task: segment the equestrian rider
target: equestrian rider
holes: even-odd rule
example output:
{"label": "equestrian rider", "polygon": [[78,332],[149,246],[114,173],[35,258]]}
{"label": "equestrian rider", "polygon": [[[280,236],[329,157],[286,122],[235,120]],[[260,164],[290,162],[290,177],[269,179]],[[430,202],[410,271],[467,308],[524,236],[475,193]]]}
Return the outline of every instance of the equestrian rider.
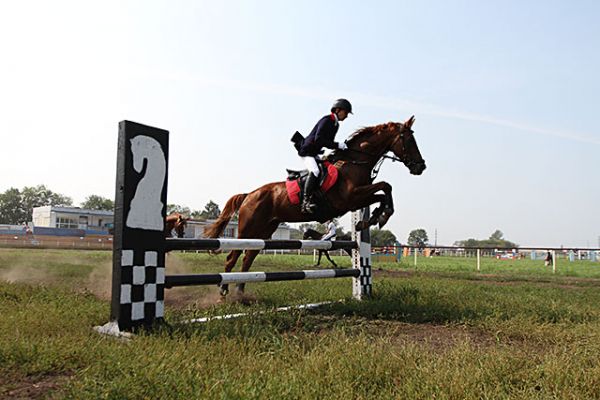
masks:
{"label": "equestrian rider", "polygon": [[325,225],[327,226],[327,231],[321,238],[321,240],[328,240],[332,241],[335,240],[336,234],[336,228],[335,224],[333,220],[325,221]]}
{"label": "equestrian rider", "polygon": [[334,141],[337,132],[339,127],[339,122],[343,121],[347,118],[348,114],[352,114],[352,107],[349,101],[345,99],[337,99],[331,108],[331,114],[325,116],[319,120],[311,132],[302,142],[298,154],[302,159],[309,172],[304,187],[303,200],[301,208],[302,213],[314,213],[316,206],[313,201],[313,194],[318,185],[319,177],[319,169],[316,158],[322,152],[322,148],[346,150],[347,146],[344,142],[338,143]]}

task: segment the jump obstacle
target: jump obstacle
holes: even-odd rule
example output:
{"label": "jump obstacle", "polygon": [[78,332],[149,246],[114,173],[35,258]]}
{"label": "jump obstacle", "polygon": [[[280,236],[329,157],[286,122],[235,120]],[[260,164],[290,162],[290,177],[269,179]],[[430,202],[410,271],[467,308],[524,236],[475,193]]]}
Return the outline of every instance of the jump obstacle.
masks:
{"label": "jump obstacle", "polygon": [[[354,230],[355,223],[369,218],[369,208],[352,213],[352,241],[278,240],[236,239],[180,239],[163,237],[167,200],[169,131],[123,120],[119,125],[113,251],[112,293],[110,322],[100,329],[104,331],[129,330],[142,326],[150,326],[164,320],[164,289],[180,286],[313,279],[353,277],[353,297],[360,300],[371,295],[372,284],[370,254],[370,237],[368,229],[358,232]],[[180,275],[165,275],[165,253],[171,250],[260,250],[264,249],[299,249],[322,250],[352,249],[352,269],[309,270],[285,272],[236,272],[212,274]]]}

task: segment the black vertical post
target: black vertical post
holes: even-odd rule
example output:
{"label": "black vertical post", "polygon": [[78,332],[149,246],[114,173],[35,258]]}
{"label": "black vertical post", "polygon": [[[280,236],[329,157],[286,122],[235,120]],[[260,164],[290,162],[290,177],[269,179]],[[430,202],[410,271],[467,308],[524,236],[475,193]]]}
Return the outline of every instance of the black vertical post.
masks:
{"label": "black vertical post", "polygon": [[168,131],[143,125],[128,121],[121,121],[119,127],[114,226],[111,320],[118,322],[119,329],[128,330],[140,326],[149,326],[164,317],[164,290],[165,274],[164,223],[166,214],[168,170]]}

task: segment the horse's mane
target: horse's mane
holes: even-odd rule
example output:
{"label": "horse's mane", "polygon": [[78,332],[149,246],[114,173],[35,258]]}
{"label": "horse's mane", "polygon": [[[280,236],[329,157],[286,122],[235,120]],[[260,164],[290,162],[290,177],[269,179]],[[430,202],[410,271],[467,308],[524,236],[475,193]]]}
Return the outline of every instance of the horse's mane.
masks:
{"label": "horse's mane", "polygon": [[393,122],[386,123],[367,127],[363,127],[357,130],[352,134],[350,136],[346,141],[347,145],[349,146],[353,144],[358,142],[362,142],[366,137],[386,131],[397,124]]}

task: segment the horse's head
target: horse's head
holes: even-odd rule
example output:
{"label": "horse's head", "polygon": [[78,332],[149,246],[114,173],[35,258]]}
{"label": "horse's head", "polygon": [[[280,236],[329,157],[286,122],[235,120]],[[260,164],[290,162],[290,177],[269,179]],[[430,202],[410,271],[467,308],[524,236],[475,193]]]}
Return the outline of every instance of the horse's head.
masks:
{"label": "horse's head", "polygon": [[316,230],[311,228],[307,228],[303,235],[303,240],[320,240],[323,235],[322,233]]}
{"label": "horse's head", "polygon": [[166,217],[165,224],[165,233],[169,236],[174,232],[177,238],[184,238],[185,229],[187,225],[188,218],[179,213],[172,213]]}
{"label": "horse's head", "polygon": [[412,127],[415,120],[414,116],[411,116],[405,123],[394,123],[395,128],[392,135],[393,139],[390,145],[389,150],[404,163],[412,175],[420,175],[426,168],[425,160],[422,157],[417,144]]}
{"label": "horse's head", "polygon": [[412,129],[414,121],[414,115],[405,122],[401,123],[391,122],[370,127],[363,128],[355,132],[346,142],[349,148],[346,154],[359,160],[366,155],[368,156],[373,165],[387,153],[391,151],[400,160],[406,165],[412,175],[419,175],[425,170],[426,166],[418,148]]}

